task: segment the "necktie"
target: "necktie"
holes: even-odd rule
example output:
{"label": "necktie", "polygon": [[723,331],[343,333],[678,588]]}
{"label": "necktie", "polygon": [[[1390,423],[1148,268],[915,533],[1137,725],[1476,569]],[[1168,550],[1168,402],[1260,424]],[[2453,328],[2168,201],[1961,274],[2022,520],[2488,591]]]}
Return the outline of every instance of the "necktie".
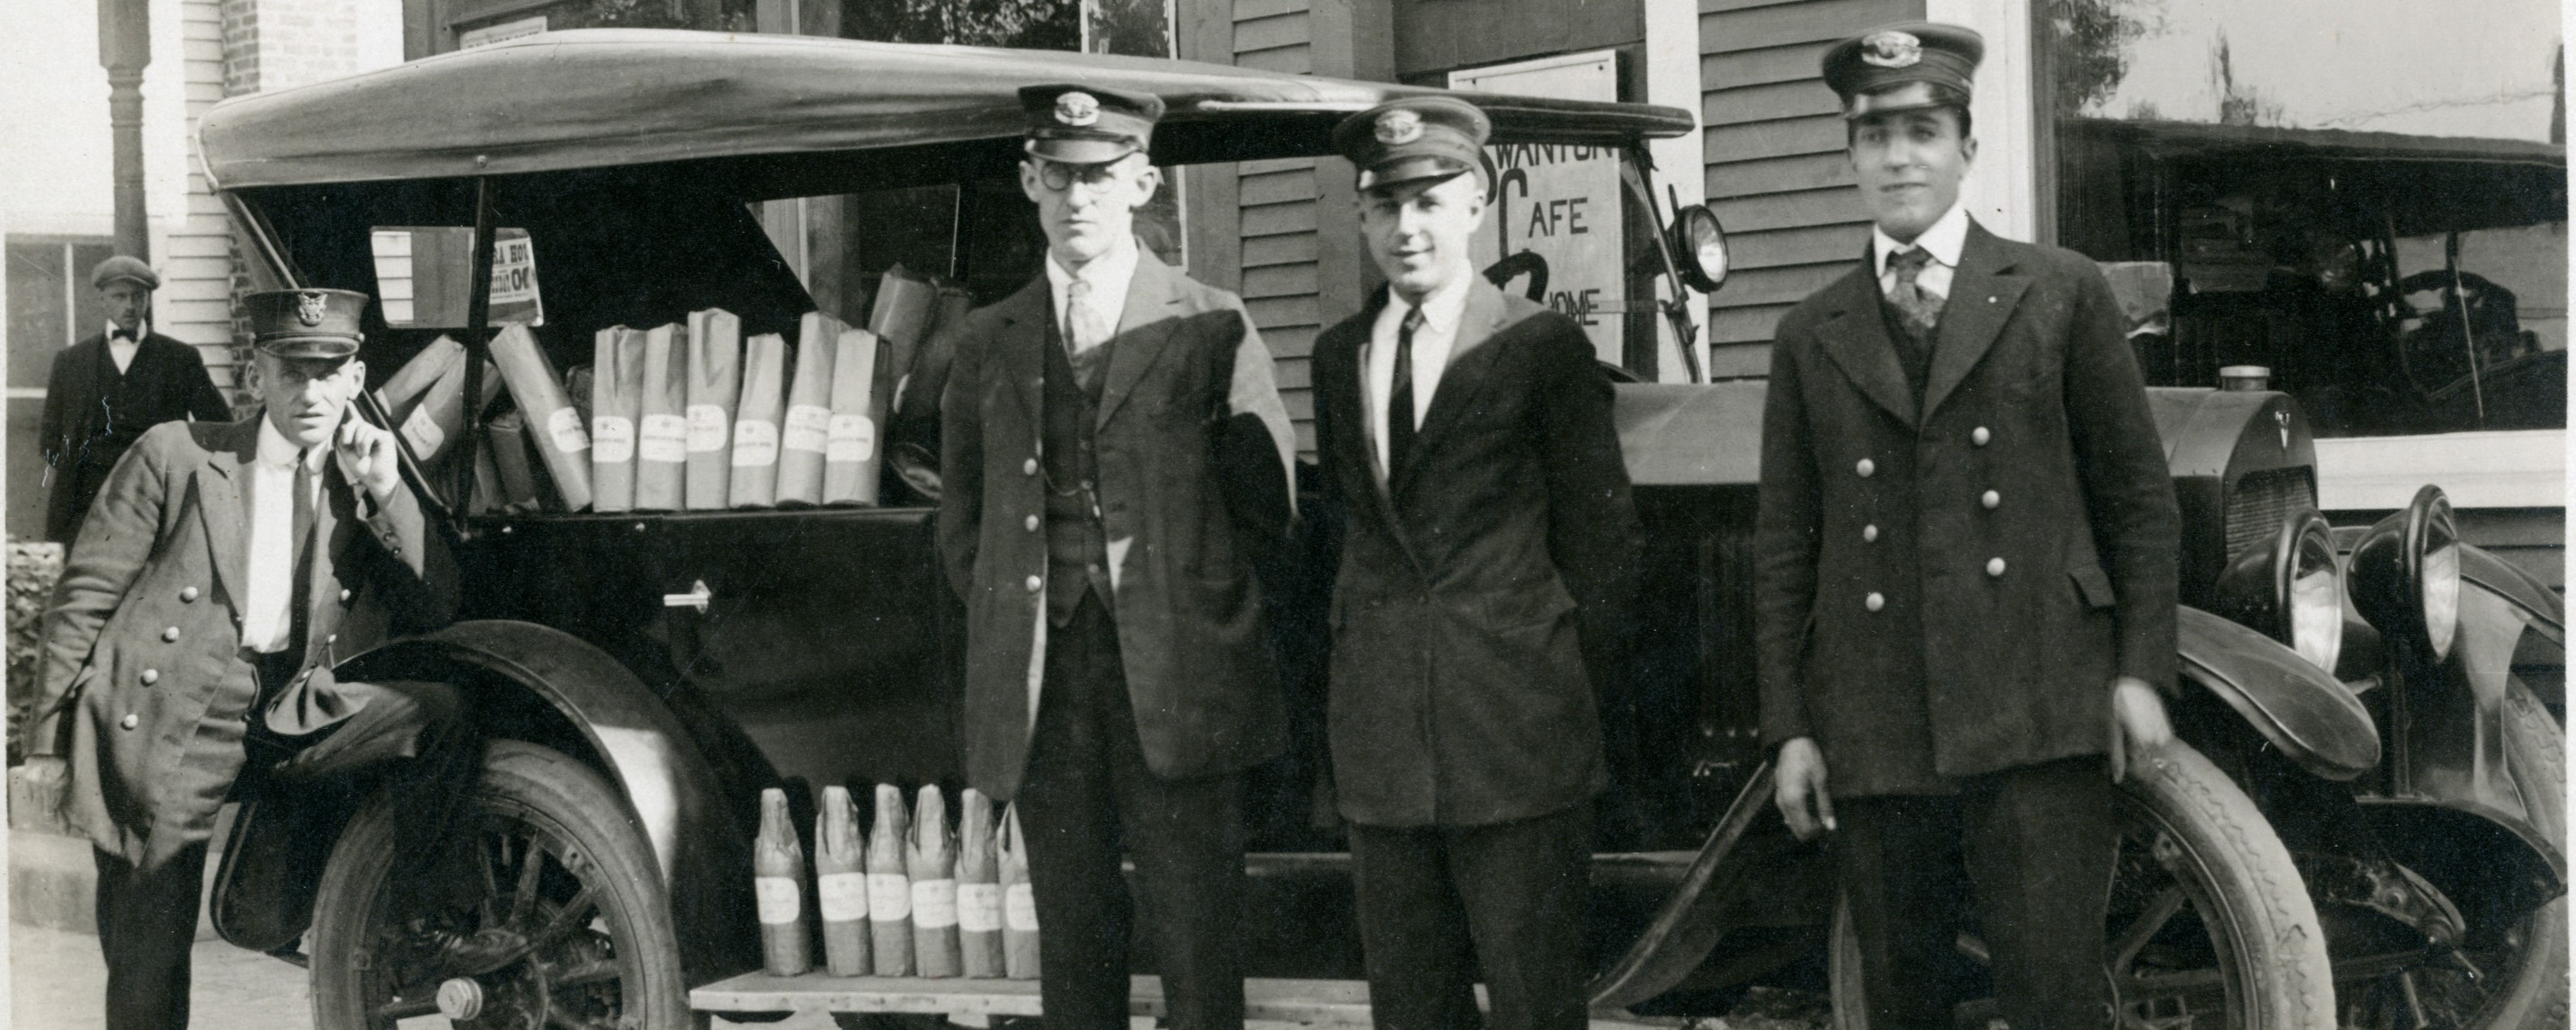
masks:
{"label": "necktie", "polygon": [[1067,284],[1066,335],[1071,354],[1079,354],[1103,343],[1110,334],[1111,327],[1102,325],[1102,314],[1093,295],[1095,286],[1087,279],[1076,275]]}
{"label": "necktie", "polygon": [[1417,432],[1416,395],[1412,355],[1414,335],[1423,320],[1420,308],[1409,310],[1402,323],[1395,346],[1394,368],[1388,396],[1388,474],[1391,482],[1406,464]]}
{"label": "necktie", "polygon": [[315,520],[314,497],[315,478],[306,459],[307,452],[298,452],[292,486],[292,515],[291,528],[294,559],[291,583],[288,652],[299,652],[305,642],[308,609],[311,601],[310,581],[312,572],[311,555],[315,544],[312,531]]}
{"label": "necktie", "polygon": [[1937,323],[1940,300],[1921,289],[1918,283],[1919,276],[1931,259],[1927,250],[1918,247],[1889,256],[1888,265],[1896,274],[1896,284],[1889,298],[1904,315],[1908,326],[1921,339],[1928,342]]}

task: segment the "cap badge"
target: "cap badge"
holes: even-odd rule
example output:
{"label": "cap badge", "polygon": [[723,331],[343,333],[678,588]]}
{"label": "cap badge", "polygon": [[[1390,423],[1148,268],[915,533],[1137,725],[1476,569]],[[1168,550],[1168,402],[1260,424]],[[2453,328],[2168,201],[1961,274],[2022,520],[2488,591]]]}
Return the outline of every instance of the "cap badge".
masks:
{"label": "cap badge", "polygon": [[1058,96],[1055,107],[1055,117],[1062,124],[1073,127],[1090,127],[1097,123],[1099,116],[1099,102],[1093,95],[1079,91],[1070,91]]}
{"label": "cap badge", "polygon": [[326,314],[326,295],[318,292],[298,292],[296,315],[299,322],[306,327],[317,327],[324,321]]}
{"label": "cap badge", "polygon": [[1886,68],[1906,68],[1917,64],[1921,58],[1921,40],[1910,32],[1887,30],[1871,34],[1863,39],[1859,55],[1866,64]]}
{"label": "cap badge", "polygon": [[1403,145],[1416,141],[1422,136],[1423,128],[1420,116],[1412,110],[1399,108],[1385,112],[1375,122],[1373,132],[1375,139],[1386,145]]}

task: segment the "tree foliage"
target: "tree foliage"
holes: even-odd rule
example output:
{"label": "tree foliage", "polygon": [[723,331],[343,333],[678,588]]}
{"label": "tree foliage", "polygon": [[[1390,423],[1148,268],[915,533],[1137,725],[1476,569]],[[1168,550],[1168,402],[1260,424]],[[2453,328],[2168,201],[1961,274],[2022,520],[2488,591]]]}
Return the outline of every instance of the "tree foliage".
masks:
{"label": "tree foliage", "polygon": [[941,43],[1035,49],[1077,50],[1081,42],[1081,0],[844,0],[844,34],[854,38],[903,43]]}
{"label": "tree foliage", "polygon": [[2125,0],[2050,0],[2044,10],[2053,38],[2055,115],[2060,118],[2079,117],[2085,109],[2110,99],[2127,72],[2126,45],[2143,35],[2144,23],[2124,12]]}

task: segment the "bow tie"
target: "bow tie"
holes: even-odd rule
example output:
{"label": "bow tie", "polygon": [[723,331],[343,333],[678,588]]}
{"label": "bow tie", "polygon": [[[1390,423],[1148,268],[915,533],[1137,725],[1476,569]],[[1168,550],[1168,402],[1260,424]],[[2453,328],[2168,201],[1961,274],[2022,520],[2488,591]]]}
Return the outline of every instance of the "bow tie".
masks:
{"label": "bow tie", "polygon": [[139,336],[133,331],[119,328],[111,330],[108,337],[111,341],[117,340],[139,341]]}

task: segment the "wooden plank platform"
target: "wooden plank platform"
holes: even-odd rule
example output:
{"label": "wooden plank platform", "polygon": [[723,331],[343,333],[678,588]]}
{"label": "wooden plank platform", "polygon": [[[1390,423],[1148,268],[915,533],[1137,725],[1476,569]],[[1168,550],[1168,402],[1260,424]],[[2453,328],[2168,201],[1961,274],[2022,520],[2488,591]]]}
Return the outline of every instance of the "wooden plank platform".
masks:
{"label": "wooden plank platform", "polygon": [[[711,983],[689,992],[692,1009],[717,1013],[826,1012],[940,1014],[979,1026],[992,1017],[1042,1015],[1037,980],[937,978],[833,977],[818,972],[784,979],[754,972]],[[1245,981],[1247,1023],[1326,1028],[1371,1026],[1367,983],[1356,980],[1252,978]],[[1131,1013],[1144,1018],[1166,1015],[1162,984],[1157,976],[1133,977]],[[1597,1012],[1590,1022],[1591,1030],[1676,1030],[1683,1021]],[[1485,989],[1476,987],[1480,1008],[1485,1002]]]}

